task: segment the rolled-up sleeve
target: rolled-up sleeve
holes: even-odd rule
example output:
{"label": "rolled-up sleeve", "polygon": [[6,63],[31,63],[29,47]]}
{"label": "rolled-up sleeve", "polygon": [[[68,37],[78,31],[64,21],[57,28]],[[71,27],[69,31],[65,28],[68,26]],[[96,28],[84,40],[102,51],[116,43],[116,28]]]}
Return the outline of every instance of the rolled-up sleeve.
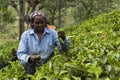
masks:
{"label": "rolled-up sleeve", "polygon": [[24,32],[21,37],[21,38],[18,49],[16,54],[17,54],[18,59],[20,60],[22,64],[26,64],[28,62],[29,56],[27,53],[28,53],[27,44],[28,46],[28,42],[27,39],[28,41],[27,35],[28,34]]}
{"label": "rolled-up sleeve", "polygon": [[57,32],[55,31],[54,30],[53,37],[54,40],[53,40],[58,49],[59,52],[62,52],[62,50],[59,39],[58,38]]}
{"label": "rolled-up sleeve", "polygon": [[69,50],[70,43],[70,39],[67,37],[66,36],[65,43],[67,50]]}

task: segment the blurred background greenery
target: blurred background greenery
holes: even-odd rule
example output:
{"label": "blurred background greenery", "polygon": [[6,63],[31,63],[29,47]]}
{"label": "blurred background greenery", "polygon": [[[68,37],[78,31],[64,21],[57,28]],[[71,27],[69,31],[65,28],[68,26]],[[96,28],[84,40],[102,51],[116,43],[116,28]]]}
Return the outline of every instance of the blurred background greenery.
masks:
{"label": "blurred background greenery", "polygon": [[28,24],[28,18],[30,13],[35,10],[43,10],[46,15],[47,19],[51,24],[56,26],[58,28],[65,27],[76,24],[80,24],[86,20],[90,19],[97,16],[102,13],[107,13],[113,10],[118,9],[120,8],[120,0],[24,0],[0,0],[0,42],[2,38],[3,39],[7,39],[5,38],[14,39],[19,39],[24,30],[28,29],[29,28],[27,24]]}

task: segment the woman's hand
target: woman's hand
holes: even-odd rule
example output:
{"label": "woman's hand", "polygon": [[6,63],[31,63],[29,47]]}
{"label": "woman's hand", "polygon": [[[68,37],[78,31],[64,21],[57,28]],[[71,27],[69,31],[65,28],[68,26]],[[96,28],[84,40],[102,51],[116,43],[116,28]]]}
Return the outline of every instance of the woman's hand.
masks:
{"label": "woman's hand", "polygon": [[34,63],[38,61],[40,61],[40,55],[30,55],[29,60],[29,62],[33,62]]}
{"label": "woman's hand", "polygon": [[60,31],[59,33],[58,31],[58,37],[62,39],[64,41],[66,37],[65,34],[65,32],[64,31]]}
{"label": "woman's hand", "polygon": [[59,40],[62,46],[63,44],[64,46],[64,42],[66,38],[65,32],[63,31],[59,31],[58,34]]}

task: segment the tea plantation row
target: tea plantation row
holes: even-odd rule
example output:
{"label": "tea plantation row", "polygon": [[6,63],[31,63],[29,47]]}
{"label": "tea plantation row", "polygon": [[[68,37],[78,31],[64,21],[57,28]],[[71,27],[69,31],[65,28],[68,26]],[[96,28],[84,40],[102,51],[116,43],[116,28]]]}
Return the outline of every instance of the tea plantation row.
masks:
{"label": "tea plantation row", "polygon": [[[10,65],[6,66],[5,68],[1,68],[0,71],[0,76],[1,80],[7,80],[5,79],[12,80],[19,80],[23,79],[28,80],[26,79],[30,78],[33,80],[120,80],[120,10],[116,10],[107,14],[103,14],[99,16],[89,20],[80,25],[79,24],[73,25],[64,29],[70,39],[70,49],[68,52],[64,53],[57,53],[59,52],[55,50],[55,56],[53,56],[51,60],[41,66],[37,68],[37,72],[33,75],[28,75],[25,70],[21,65],[19,61],[18,60],[10,62]],[[5,54],[10,55],[6,50],[6,53],[2,54],[4,53],[0,54],[0,55],[4,55]],[[6,60],[6,57],[5,59],[2,60]]]}

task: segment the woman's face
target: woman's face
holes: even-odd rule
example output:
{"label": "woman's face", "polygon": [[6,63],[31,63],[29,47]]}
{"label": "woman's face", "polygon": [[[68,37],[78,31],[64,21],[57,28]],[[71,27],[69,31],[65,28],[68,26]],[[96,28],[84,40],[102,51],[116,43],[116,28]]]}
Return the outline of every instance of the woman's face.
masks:
{"label": "woman's face", "polygon": [[43,33],[44,32],[45,22],[45,18],[41,16],[35,16],[34,20],[33,21],[34,29],[36,33]]}

